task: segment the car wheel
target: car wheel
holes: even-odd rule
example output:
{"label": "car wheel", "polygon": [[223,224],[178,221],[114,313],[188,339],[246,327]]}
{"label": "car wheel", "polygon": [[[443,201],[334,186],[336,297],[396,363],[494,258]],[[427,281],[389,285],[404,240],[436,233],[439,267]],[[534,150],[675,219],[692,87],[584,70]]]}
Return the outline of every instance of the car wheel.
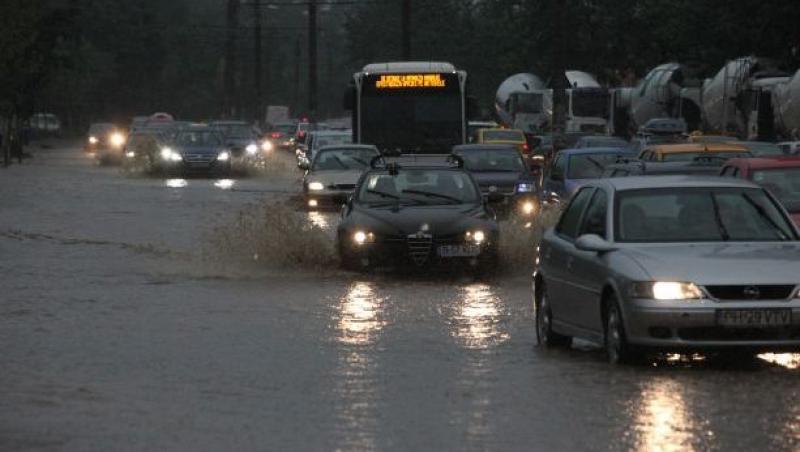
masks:
{"label": "car wheel", "polygon": [[538,344],[547,347],[553,347],[560,346],[567,347],[571,345],[572,341],[572,337],[559,334],[553,331],[552,326],[552,312],[549,301],[549,296],[543,287],[541,295],[538,300],[536,307],[536,329]]}
{"label": "car wheel", "polygon": [[605,320],[605,335],[604,342],[606,354],[609,362],[613,364],[631,364],[641,360],[641,354],[638,348],[628,343],[623,320],[619,306],[615,296],[611,296],[608,300],[608,307]]}

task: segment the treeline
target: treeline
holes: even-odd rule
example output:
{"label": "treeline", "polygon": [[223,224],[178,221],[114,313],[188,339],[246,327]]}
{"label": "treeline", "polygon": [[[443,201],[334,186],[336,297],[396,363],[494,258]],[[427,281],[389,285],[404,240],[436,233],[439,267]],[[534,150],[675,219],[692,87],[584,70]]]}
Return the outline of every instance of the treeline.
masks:
{"label": "treeline", "polygon": [[[554,44],[560,39],[567,68],[589,71],[608,84],[624,84],[626,76],[641,77],[648,69],[673,59],[693,66],[707,76],[720,69],[726,60],[750,54],[775,58],[790,70],[796,70],[800,65],[800,2],[795,0],[509,0],[412,0],[412,58],[422,60],[433,59],[449,61],[470,72],[472,88],[484,105],[491,105],[495,89],[504,78],[514,73],[532,71],[548,79]],[[355,65],[381,60],[396,59],[401,55],[400,22],[400,0],[365,4],[354,10],[347,21],[348,50]],[[562,27],[554,27],[554,8],[561,8],[565,19]]]}

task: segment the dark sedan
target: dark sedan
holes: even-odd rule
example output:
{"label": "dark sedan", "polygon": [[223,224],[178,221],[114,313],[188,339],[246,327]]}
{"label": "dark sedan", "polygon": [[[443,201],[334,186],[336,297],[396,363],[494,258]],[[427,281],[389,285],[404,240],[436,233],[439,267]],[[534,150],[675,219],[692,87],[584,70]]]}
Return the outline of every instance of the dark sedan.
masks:
{"label": "dark sedan", "polygon": [[496,204],[495,208],[502,216],[506,216],[512,212],[524,217],[530,217],[536,213],[538,204],[535,179],[516,147],[511,145],[486,145],[475,144],[455,146],[452,153],[464,160],[464,168],[470,172],[479,185],[483,196],[487,198],[491,192],[502,195],[502,202]]}
{"label": "dark sedan", "polygon": [[478,185],[468,172],[458,167],[401,167],[394,162],[381,167],[375,167],[361,176],[353,197],[344,209],[337,233],[339,254],[344,268],[358,269],[382,263],[405,264],[419,268],[458,263],[464,264],[480,272],[494,269],[497,260],[498,228],[492,211],[482,197]]}
{"label": "dark sedan", "polygon": [[193,126],[181,130],[167,146],[162,147],[159,153],[158,167],[168,172],[189,173],[200,173],[226,175],[230,173],[231,167],[231,153],[226,147],[222,136],[210,127],[204,126]]}

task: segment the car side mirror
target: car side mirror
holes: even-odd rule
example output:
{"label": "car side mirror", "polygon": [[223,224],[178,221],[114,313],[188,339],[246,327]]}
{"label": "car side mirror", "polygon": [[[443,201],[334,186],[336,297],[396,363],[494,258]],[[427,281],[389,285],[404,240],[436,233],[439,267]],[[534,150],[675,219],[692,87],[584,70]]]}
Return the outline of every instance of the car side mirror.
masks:
{"label": "car side mirror", "polygon": [[494,204],[499,203],[504,201],[505,197],[502,193],[494,192],[490,192],[487,197],[487,202],[491,204]]}
{"label": "car side mirror", "polygon": [[590,252],[600,253],[600,254],[612,251],[616,249],[612,244],[595,234],[584,234],[577,238],[575,242],[575,246],[578,250]]}
{"label": "car side mirror", "polygon": [[299,161],[298,165],[300,169],[305,170],[307,171],[309,168],[309,164],[307,160],[307,159],[304,158]]}

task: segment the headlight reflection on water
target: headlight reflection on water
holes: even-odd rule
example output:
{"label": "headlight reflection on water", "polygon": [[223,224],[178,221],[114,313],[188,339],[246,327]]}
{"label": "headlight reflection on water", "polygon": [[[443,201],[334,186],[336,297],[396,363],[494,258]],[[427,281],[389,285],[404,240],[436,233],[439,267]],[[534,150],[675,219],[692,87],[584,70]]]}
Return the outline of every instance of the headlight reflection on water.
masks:
{"label": "headlight reflection on water", "polygon": [[372,285],[366,282],[356,282],[349,289],[347,294],[339,300],[338,327],[340,334],[339,341],[349,345],[368,345],[373,343],[385,323],[381,318],[381,313],[383,306],[383,299],[377,296]]}
{"label": "headlight reflection on water", "polygon": [[490,347],[507,341],[510,337],[504,326],[505,314],[503,310],[502,302],[493,291],[491,287],[485,284],[473,284],[466,287],[463,299],[459,301],[460,306],[458,306],[453,320],[456,327],[454,335],[463,341],[465,346],[472,349],[486,349]]}
{"label": "headlight reflection on water", "polygon": [[214,182],[214,186],[217,188],[224,190],[228,190],[234,187],[236,181],[231,179],[221,179]]}
{"label": "headlight reflection on water", "polygon": [[185,179],[179,178],[176,178],[172,179],[168,179],[165,181],[165,185],[170,188],[183,188],[188,186],[188,181]]}

